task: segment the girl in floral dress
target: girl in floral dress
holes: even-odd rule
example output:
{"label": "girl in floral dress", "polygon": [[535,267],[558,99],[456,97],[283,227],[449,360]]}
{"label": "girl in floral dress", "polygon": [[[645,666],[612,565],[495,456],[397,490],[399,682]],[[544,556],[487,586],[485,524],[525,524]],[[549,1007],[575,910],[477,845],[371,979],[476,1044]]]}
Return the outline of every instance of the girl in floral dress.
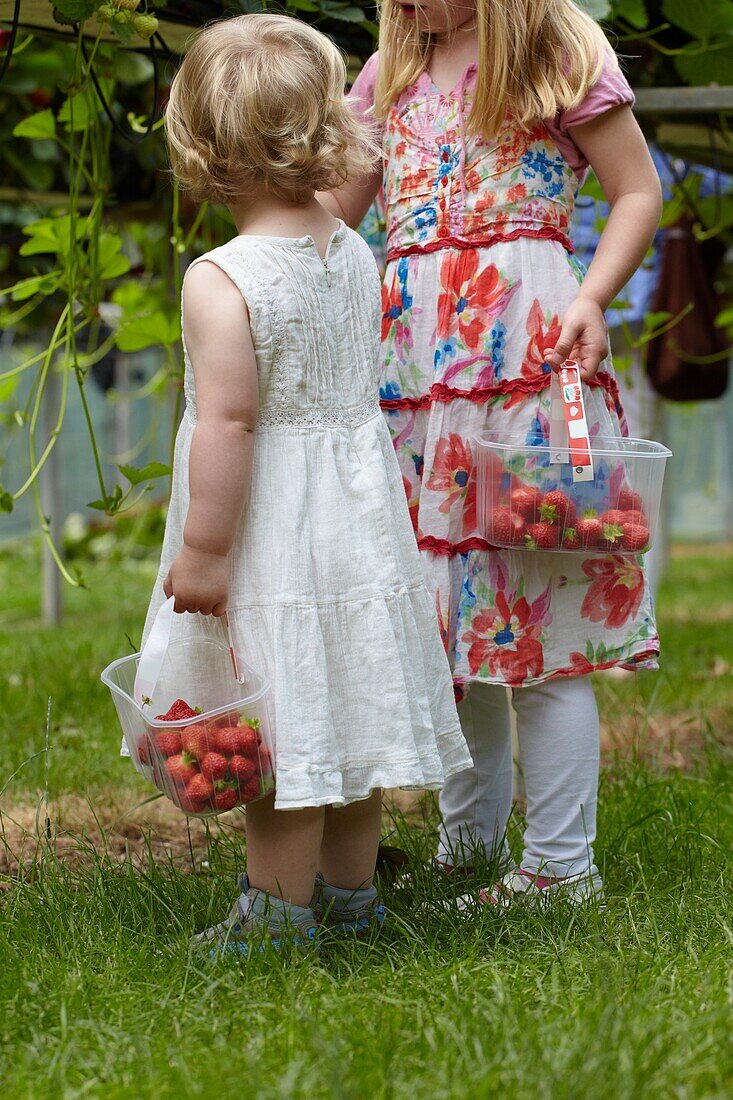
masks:
{"label": "girl in floral dress", "polygon": [[[473,438],[486,429],[499,430],[532,445],[548,443],[551,371],[568,356],[580,361],[591,436],[627,433],[607,343],[604,312],[641,261],[657,227],[661,203],[658,177],[630,108],[634,98],[599,27],[567,0],[384,0],[379,53],[370,58],[351,91],[353,109],[370,122],[383,151],[383,170],[341,187],[323,201],[354,226],[381,186],[385,191],[389,260],[383,286],[381,401],[399,460],[415,531],[461,703],[458,709],[475,768],[449,779],[440,798],[443,816],[439,860],[448,868],[469,867],[477,846],[509,860],[504,836],[511,805],[512,760],[507,686],[512,689],[527,796],[527,825],[521,862],[480,897],[502,905],[519,895],[547,900],[560,892],[574,902],[600,896],[602,886],[594,861],[600,727],[589,672],[617,665],[632,669],[656,667],[659,644],[643,564],[633,555],[574,555],[492,549],[477,528]],[[568,228],[576,193],[591,164],[613,210],[587,276],[574,258]]]}

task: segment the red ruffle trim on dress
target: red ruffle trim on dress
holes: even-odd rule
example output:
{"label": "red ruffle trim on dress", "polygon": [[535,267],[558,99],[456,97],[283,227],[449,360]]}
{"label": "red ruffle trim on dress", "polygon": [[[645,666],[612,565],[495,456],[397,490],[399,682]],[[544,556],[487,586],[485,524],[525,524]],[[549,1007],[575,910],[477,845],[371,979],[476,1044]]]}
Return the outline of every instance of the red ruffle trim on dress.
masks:
{"label": "red ruffle trim on dress", "polygon": [[450,236],[441,237],[424,243],[417,243],[401,248],[390,249],[387,254],[387,262],[397,260],[404,256],[427,254],[446,249],[464,250],[489,247],[495,244],[512,241],[524,237],[554,240],[558,242],[570,253],[574,253],[574,246],[566,234],[551,225],[534,229],[521,228],[507,232],[499,232],[473,238]]}
{"label": "red ruffle trim on dress", "polygon": [[[403,397],[380,400],[380,405],[383,410],[404,409],[427,409],[437,403],[449,403],[460,398],[476,404],[486,403],[496,397],[519,394],[532,394],[539,393],[550,384],[551,377],[548,373],[538,375],[533,378],[518,378],[501,381],[490,387],[461,390],[439,383],[433,384],[428,392],[418,397]],[[593,388],[604,388],[618,405],[619,401],[619,392],[615,378],[606,371],[600,371],[587,385]]]}
{"label": "red ruffle trim on dress", "polygon": [[478,536],[474,536],[456,543],[452,543],[448,540],[439,538],[429,535],[420,535],[417,539],[418,550],[426,550],[444,556],[454,556],[476,550],[487,551],[495,549],[488,541]]}

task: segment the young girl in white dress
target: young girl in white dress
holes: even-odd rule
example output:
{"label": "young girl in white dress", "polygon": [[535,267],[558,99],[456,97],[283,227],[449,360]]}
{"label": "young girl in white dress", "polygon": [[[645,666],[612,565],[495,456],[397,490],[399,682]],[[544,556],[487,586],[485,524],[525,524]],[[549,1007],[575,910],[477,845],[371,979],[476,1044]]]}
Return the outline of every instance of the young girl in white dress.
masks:
{"label": "young girl in white dress", "polygon": [[186,275],[183,297],[186,409],[177,440],[171,501],[159,574],[149,610],[148,626],[165,597],[175,596],[177,637],[207,629],[200,616],[228,614],[239,653],[270,680],[274,718],[276,792],[246,810],[248,871],[229,917],[196,939],[212,949],[249,950],[254,934],[278,940],[287,925],[301,942],[312,939],[321,913],[343,928],[367,927],[382,916],[372,881],[379,837],[381,788],[399,786],[435,788],[472,763],[457,719],[450,673],[413,536],[398,465],[378,403],[380,282],[368,245],[318,204],[313,193],[365,171],[368,150],[343,97],[345,66],[336,48],[319,32],[287,16],[247,15],[209,26],[191,47],[174,82],[166,117],[173,171],[197,198],[227,203],[238,231],[233,240],[197,259]]}

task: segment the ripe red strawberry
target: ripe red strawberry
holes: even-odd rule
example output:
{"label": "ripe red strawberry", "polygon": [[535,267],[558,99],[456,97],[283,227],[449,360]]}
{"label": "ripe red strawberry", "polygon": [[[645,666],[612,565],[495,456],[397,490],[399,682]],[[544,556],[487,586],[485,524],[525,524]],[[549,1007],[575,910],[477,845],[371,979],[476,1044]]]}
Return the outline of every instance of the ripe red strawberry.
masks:
{"label": "ripe red strawberry", "polygon": [[175,799],[178,806],[187,814],[200,814],[208,808],[206,800],[194,799],[190,798],[185,789],[176,792]]}
{"label": "ripe red strawberry", "polygon": [[541,522],[531,525],[527,529],[527,536],[530,541],[530,547],[540,549],[552,549],[558,546],[560,534],[559,528],[555,525],[542,520]]}
{"label": "ripe red strawberry", "polygon": [[509,507],[501,506],[493,511],[491,519],[491,539],[497,543],[507,543],[511,545],[518,545],[523,542],[526,529],[526,524],[524,518],[516,512],[512,512]]}
{"label": "ripe red strawberry", "polygon": [[544,495],[540,509],[541,519],[551,522],[557,522],[562,526],[572,527],[576,519],[576,510],[572,501],[560,490],[549,491]]}
{"label": "ripe red strawberry", "polygon": [[623,487],[618,493],[617,508],[622,511],[627,512],[638,512],[643,514],[644,504],[641,495],[627,487]]}
{"label": "ripe red strawberry", "polygon": [[210,735],[206,727],[200,724],[196,724],[191,726],[183,728],[180,734],[183,748],[186,752],[197,760],[201,760],[214,746],[213,739]]}
{"label": "ripe red strawberry", "polygon": [[167,773],[176,784],[185,785],[189,783],[197,774],[196,760],[185,752],[183,753],[174,755],[168,758],[165,765]]}
{"label": "ripe red strawberry", "polygon": [[259,762],[259,755],[260,739],[257,731],[246,725],[242,725],[238,727],[239,741],[238,753],[247,756]]}
{"label": "ripe red strawberry", "polygon": [[176,699],[166,714],[157,715],[156,719],[162,721],[183,721],[192,718],[201,713],[200,709],[193,709],[182,699]]}
{"label": "ripe red strawberry", "polygon": [[528,522],[534,522],[538,515],[542,502],[542,493],[536,488],[526,486],[515,490],[511,496],[511,507],[512,511],[519,514]]}
{"label": "ripe red strawberry", "polygon": [[179,732],[175,730],[162,730],[156,733],[155,740],[155,746],[159,753],[165,757],[169,757],[181,753],[182,749],[182,744]]}
{"label": "ripe red strawberry", "polygon": [[595,517],[587,517],[577,521],[575,528],[576,533],[580,541],[580,545],[584,548],[591,548],[597,546],[601,539],[603,534],[603,525],[599,519]]}
{"label": "ripe red strawberry", "polygon": [[567,550],[576,550],[581,548],[581,540],[575,528],[573,527],[569,527],[564,530],[562,538],[562,547]]}
{"label": "ripe red strawberry", "polygon": [[250,757],[239,755],[234,755],[229,761],[229,772],[233,779],[237,781],[240,787],[248,781],[258,770],[258,762]]}
{"label": "ripe red strawberry", "polygon": [[210,751],[203,756],[200,761],[200,768],[203,775],[212,780],[218,780],[223,778],[227,770],[227,760],[225,756],[215,751]]}
{"label": "ripe red strawberry", "polygon": [[147,733],[141,736],[138,741],[136,746],[138,758],[141,763],[147,765],[151,763],[153,754],[151,741]]}
{"label": "ripe red strawberry", "polygon": [[638,552],[643,550],[648,544],[650,535],[648,528],[640,523],[630,522],[623,525],[622,543],[624,548],[632,552]]}
{"label": "ripe red strawberry", "polygon": [[619,509],[609,509],[609,510],[600,515],[599,518],[602,524],[610,526],[620,526],[627,521],[627,517],[625,513]]}
{"label": "ripe red strawberry", "polygon": [[217,730],[215,736],[215,750],[227,757],[231,757],[239,751],[240,741],[239,727],[225,727]]}
{"label": "ripe red strawberry", "polygon": [[192,779],[186,784],[186,796],[193,802],[207,802],[214,796],[214,785],[212,781],[205,776],[199,773],[194,775]]}
{"label": "ripe red strawberry", "polygon": [[239,789],[240,799],[242,803],[247,803],[257,798],[263,793],[261,780],[259,775],[255,774],[243,785],[240,785]]}
{"label": "ripe red strawberry", "polygon": [[219,811],[224,811],[231,810],[241,802],[241,797],[239,792],[236,788],[226,785],[220,790],[215,791],[213,798],[213,807]]}

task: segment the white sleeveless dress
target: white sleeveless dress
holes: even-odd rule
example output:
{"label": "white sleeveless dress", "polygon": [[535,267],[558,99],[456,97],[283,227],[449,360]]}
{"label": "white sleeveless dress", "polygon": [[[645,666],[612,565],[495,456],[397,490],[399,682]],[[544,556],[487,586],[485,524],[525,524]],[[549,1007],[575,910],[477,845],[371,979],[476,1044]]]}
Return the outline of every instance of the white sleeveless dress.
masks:
{"label": "white sleeveless dress", "polygon": [[[472,765],[456,714],[451,677],[432,600],[426,589],[392,441],[378,404],[380,316],[380,280],[370,250],[359,236],[340,223],[322,260],[312,239],[241,236],[201,257],[219,266],[239,289],[248,307],[259,375],[260,411],[255,437],[251,492],[231,553],[229,617],[239,654],[271,682],[276,773],[276,809],[292,809],[360,800],[377,787],[439,788],[447,776]],[[177,437],[172,490],[161,563],[148,614],[145,635],[164,597],[161,585],[180,547],[188,506],[188,458],[197,416],[193,371],[186,354],[185,369],[186,410]],[[212,628],[200,615],[176,616],[176,636]]]}

